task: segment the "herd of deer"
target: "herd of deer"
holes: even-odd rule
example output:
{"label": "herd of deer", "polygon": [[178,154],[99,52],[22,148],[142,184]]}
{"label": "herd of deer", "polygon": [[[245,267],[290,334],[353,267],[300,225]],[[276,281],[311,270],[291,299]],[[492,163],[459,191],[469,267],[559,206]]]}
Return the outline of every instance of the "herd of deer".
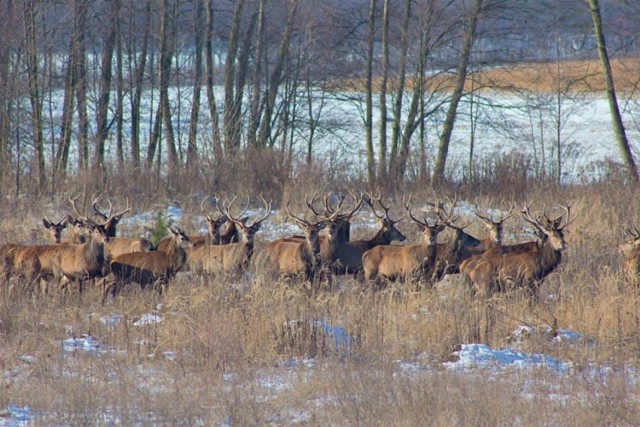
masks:
{"label": "herd of deer", "polygon": [[[524,287],[537,300],[540,283],[560,262],[565,243],[563,229],[575,219],[568,206],[563,206],[561,215],[551,218],[544,211],[532,215],[529,204],[520,210],[521,218],[535,229],[536,240],[507,246],[502,240],[504,222],[518,212],[514,208],[498,217],[482,214],[476,205],[475,214],[488,229],[487,236],[480,240],[464,231],[469,224],[461,225],[455,213],[457,199],[448,198],[429,205],[420,219],[411,208],[414,197],[402,198],[405,215],[421,229],[420,242],[412,245],[391,244],[407,240],[396,226],[404,218],[390,219],[390,206],[383,203],[380,196],[351,194],[351,207],[345,207],[345,196],[328,195],[322,200],[314,196],[305,203],[314,220],[292,213],[287,203],[286,214],[302,229],[304,234],[280,238],[264,245],[265,262],[282,276],[301,276],[308,280],[317,281],[326,276],[363,273],[366,282],[378,287],[390,280],[415,280],[433,284],[446,274],[463,273],[476,296],[487,298],[495,292]],[[245,270],[254,256],[254,236],[271,212],[271,203],[262,198],[264,214],[249,224],[247,215],[249,201],[239,214],[232,214],[233,199],[229,202],[215,202],[216,214],[211,216],[205,209],[206,197],[200,206],[209,231],[206,236],[188,236],[176,226],[168,226],[169,235],[155,247],[145,239],[116,236],[116,228],[123,215],[131,209],[128,204],[125,209],[115,214],[110,200],[107,214],[99,204],[101,195],[93,200],[94,219],[80,213],[76,205],[77,197],[69,199],[75,215],[67,214],[58,223],[43,218],[43,224],[50,232],[52,243],[45,245],[7,244],[0,246],[4,283],[19,280],[33,288],[39,282],[46,293],[49,282],[55,281],[65,288],[74,281],[82,292],[82,281],[92,279],[101,283],[103,303],[109,295],[116,296],[127,284],[136,283],[142,287],[157,286],[161,290],[178,271],[185,270],[201,274],[232,274]],[[350,240],[350,223],[365,203],[379,221],[380,228],[371,239]],[[640,272],[640,231],[636,226],[626,231],[633,237],[618,247],[624,258],[623,269],[635,278]],[[438,235],[447,228],[453,231],[446,243],[438,243]],[[68,239],[61,239],[62,231],[70,226],[73,231]]]}

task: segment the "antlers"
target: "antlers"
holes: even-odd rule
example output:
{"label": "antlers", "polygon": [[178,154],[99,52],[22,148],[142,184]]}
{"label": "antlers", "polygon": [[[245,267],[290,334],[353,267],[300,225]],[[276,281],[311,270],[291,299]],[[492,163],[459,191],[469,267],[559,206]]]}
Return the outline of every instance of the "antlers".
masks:
{"label": "antlers", "polygon": [[126,208],[123,210],[115,214],[112,214],[113,204],[111,200],[107,198],[109,205],[108,214],[105,214],[99,210],[98,202],[103,198],[104,194],[100,194],[92,200],[92,208],[95,215],[100,217],[105,223],[112,219],[116,217],[120,217],[130,210],[129,202],[127,197],[126,201]]}
{"label": "antlers", "polygon": [[[361,204],[364,200],[370,207],[374,215],[379,219],[383,221],[388,221],[393,224],[395,224],[402,221],[403,217],[402,217],[395,221],[390,218],[389,213],[390,205],[385,206],[381,199],[381,195],[379,191],[377,197],[373,197],[370,193],[366,193],[364,197],[361,197]],[[383,210],[385,214],[381,215],[375,210],[374,202],[378,202],[378,203]],[[413,196],[410,195],[409,204],[413,201]],[[403,205],[404,203],[404,196],[403,198]],[[411,218],[415,221],[413,217]]]}
{"label": "antlers", "polygon": [[492,215],[486,216],[482,215],[479,210],[478,205],[474,205],[474,211],[475,215],[489,227],[493,225],[499,225],[503,223],[517,212],[513,206],[512,206],[505,217],[503,212],[500,212],[498,219],[494,220]]}
{"label": "antlers", "polygon": [[[521,212],[523,219],[531,224],[539,230],[543,229],[548,231],[553,230],[559,231],[562,230],[576,219],[577,215],[571,216],[569,205],[563,205],[559,206],[563,211],[563,213],[553,219],[549,218],[545,211],[537,212],[536,219],[532,216],[529,210],[532,204],[532,202],[522,208]],[[562,222],[566,214],[566,218],[563,225]]]}
{"label": "antlers", "polygon": [[[235,216],[230,213],[231,207],[236,200],[237,196],[233,196],[235,197],[228,203],[225,201],[222,202],[222,207],[216,200],[216,206],[221,214],[225,216],[232,222],[239,226],[247,227],[246,222],[247,218],[241,218],[248,209],[250,202],[250,198],[247,199],[247,203],[242,211],[236,216]],[[250,227],[254,227],[258,225],[266,219],[270,215],[271,207],[271,202],[267,202],[261,194],[260,198],[264,204],[265,210],[265,214],[260,218],[254,221]]]}
{"label": "antlers", "polygon": [[[445,218],[441,213],[439,207],[436,210],[437,218],[434,224],[430,225],[425,214],[424,220],[420,220],[413,215],[411,211],[411,204],[415,198],[415,195],[410,195],[409,200],[405,201],[404,195],[403,198],[403,205],[409,216],[413,221],[417,223],[424,228],[436,228],[446,224]],[[436,209],[436,206],[429,202],[426,203]]]}

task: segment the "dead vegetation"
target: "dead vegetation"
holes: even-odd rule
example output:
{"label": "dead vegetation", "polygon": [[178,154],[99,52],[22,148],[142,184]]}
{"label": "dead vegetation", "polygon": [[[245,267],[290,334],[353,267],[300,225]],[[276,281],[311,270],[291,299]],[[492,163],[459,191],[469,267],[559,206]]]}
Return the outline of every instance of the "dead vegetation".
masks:
{"label": "dead vegetation", "polygon": [[[637,386],[631,380],[640,352],[640,290],[622,274],[617,246],[625,239],[624,231],[638,219],[637,192],[610,182],[571,188],[530,187],[515,200],[508,187],[490,195],[460,193],[458,198],[471,206],[503,208],[533,200],[536,208],[566,203],[577,216],[565,232],[566,247],[561,264],[546,278],[540,290],[540,304],[531,304],[525,291],[493,295],[482,314],[477,301],[454,281],[427,290],[409,282],[390,283],[382,290],[372,290],[361,278],[339,277],[330,292],[308,292],[306,282],[262,274],[265,223],[256,237],[256,254],[246,275],[212,276],[178,272],[162,296],[131,286],[102,306],[99,289],[87,286],[82,294],[52,292],[46,297],[19,289],[9,295],[5,281],[0,287],[0,408],[29,406],[36,415],[34,425],[107,424],[115,419],[124,424],[420,425],[491,424],[634,425],[639,411]],[[564,375],[537,369],[501,374],[451,372],[443,367],[460,345],[481,340],[496,349],[507,345],[529,353],[547,354],[574,364],[576,370]],[[32,224],[40,228],[45,203],[28,208],[20,221],[3,213],[0,228],[16,230],[11,238],[30,244]],[[507,245],[531,238],[527,224],[517,214],[503,223],[502,240]],[[202,195],[183,199],[183,227],[193,231]],[[95,353],[65,348],[64,341],[87,334],[103,344]],[[577,331],[584,338],[572,344],[552,339],[557,330]],[[418,195],[411,213],[419,219],[420,206],[433,197],[430,191],[408,188]],[[413,245],[419,240],[413,223],[406,220],[396,225]],[[484,240],[487,230],[478,220],[465,227],[465,232]],[[372,236],[376,228],[358,226],[351,229],[351,240]],[[516,339],[513,332],[523,324],[546,332]],[[585,369],[600,363],[603,367],[601,378],[593,378]],[[389,204],[402,211],[400,195],[389,194]],[[134,211],[153,210],[165,202],[133,206]],[[120,224],[118,234],[132,234],[132,225]],[[456,230],[443,231],[440,242],[453,238]],[[312,183],[296,189],[301,194],[313,192]],[[295,195],[290,210],[303,213],[305,204],[295,205]],[[336,341],[337,331],[349,338]],[[475,214],[469,209],[469,223]],[[2,244],[11,236],[4,233]]]}

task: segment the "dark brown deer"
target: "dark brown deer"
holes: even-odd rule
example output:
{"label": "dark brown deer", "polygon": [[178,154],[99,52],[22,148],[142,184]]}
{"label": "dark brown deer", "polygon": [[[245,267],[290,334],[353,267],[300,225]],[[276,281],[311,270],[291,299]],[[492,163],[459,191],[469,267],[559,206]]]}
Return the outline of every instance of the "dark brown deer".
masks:
{"label": "dark brown deer", "polygon": [[536,228],[545,237],[535,242],[531,250],[507,253],[496,252],[485,253],[468,275],[474,290],[477,295],[485,298],[490,296],[496,291],[503,291],[516,288],[525,288],[533,299],[537,301],[540,285],[546,276],[555,269],[562,259],[561,253],[566,244],[563,231],[576,217],[570,218],[570,206],[562,206],[563,214],[551,220],[546,213],[540,213],[536,219],[529,212],[529,204],[521,212],[523,219]]}
{"label": "dark brown deer", "polygon": [[[380,195],[374,198],[370,195],[366,195],[363,199],[370,207],[373,213],[377,218],[380,228],[374,237],[370,239],[362,239],[354,241],[348,241],[337,249],[336,257],[333,269],[334,274],[356,274],[362,270],[362,257],[365,252],[379,245],[389,245],[394,241],[405,241],[406,237],[395,227],[402,219],[392,220],[389,215],[390,205],[385,206],[382,201]],[[383,210],[382,214],[378,213],[374,205],[377,202]]]}
{"label": "dark brown deer", "polygon": [[[338,254],[348,241],[350,233],[350,225],[352,218],[362,209],[363,198],[352,193],[354,204],[351,210],[343,213],[341,208],[345,198],[339,196],[337,206],[334,207],[330,202],[331,194],[326,196],[324,202],[324,212],[316,211],[315,204],[317,200],[315,196],[310,199],[306,199],[307,206],[316,217],[324,221],[327,234],[319,236],[320,254],[320,258],[323,266],[335,272],[339,267],[337,260]],[[294,242],[302,242],[306,241],[307,235],[303,236],[294,236],[282,239]],[[298,224],[304,229],[304,226]]]}
{"label": "dark brown deer", "polygon": [[166,252],[155,251],[147,252],[133,252],[121,254],[111,260],[110,267],[113,280],[105,281],[103,289],[103,304],[109,293],[114,297],[118,294],[125,285],[136,282],[143,288],[151,285],[157,288],[160,294],[173,276],[182,269],[186,261],[186,249],[193,246],[187,235],[175,226],[168,226],[172,241]]}
{"label": "dark brown deer", "polygon": [[454,214],[457,203],[457,196],[453,198],[447,196],[449,209],[442,199],[435,205],[431,204],[447,227],[453,231],[453,235],[447,242],[437,244],[437,249],[435,273],[435,281],[441,280],[445,274],[459,273],[460,264],[466,259],[479,252],[477,248],[481,245],[481,241],[463,230],[470,224],[458,225],[455,222],[459,220]]}
{"label": "dark brown deer", "polygon": [[445,221],[449,218],[443,218],[441,212],[437,212],[435,219],[431,225],[426,216],[421,220],[415,217],[411,211],[411,203],[414,197],[410,197],[408,201],[403,203],[408,215],[421,229],[421,240],[420,244],[402,246],[384,245],[377,246],[365,252],[362,257],[362,263],[366,280],[380,284],[379,278],[391,280],[401,279],[405,280],[413,278],[430,280],[433,275],[437,252],[437,236],[445,227]]}
{"label": "dark brown deer", "polygon": [[189,250],[187,254],[187,261],[189,270],[197,273],[218,274],[229,274],[239,272],[246,268],[252,257],[254,252],[254,236],[261,227],[262,222],[266,220],[270,214],[271,204],[262,198],[265,210],[265,214],[250,225],[247,222],[249,217],[242,217],[248,208],[249,203],[240,214],[236,216],[231,214],[231,207],[235,199],[235,197],[228,205],[223,202],[223,206],[218,206],[220,213],[234,223],[240,233],[240,242],[221,245],[206,244]]}

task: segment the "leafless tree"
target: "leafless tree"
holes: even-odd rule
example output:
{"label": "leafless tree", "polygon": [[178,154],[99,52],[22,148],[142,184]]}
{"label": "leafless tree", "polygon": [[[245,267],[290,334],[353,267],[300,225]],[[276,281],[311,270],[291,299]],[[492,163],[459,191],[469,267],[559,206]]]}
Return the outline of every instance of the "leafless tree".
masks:
{"label": "leafless tree", "polygon": [[619,107],[605,38],[599,2],[598,0],[586,0],[591,13],[593,25],[593,29],[598,53],[602,67],[602,71],[605,83],[605,87],[610,110],[613,128],[617,143],[630,180],[637,183],[640,179],[635,161],[631,152]]}

